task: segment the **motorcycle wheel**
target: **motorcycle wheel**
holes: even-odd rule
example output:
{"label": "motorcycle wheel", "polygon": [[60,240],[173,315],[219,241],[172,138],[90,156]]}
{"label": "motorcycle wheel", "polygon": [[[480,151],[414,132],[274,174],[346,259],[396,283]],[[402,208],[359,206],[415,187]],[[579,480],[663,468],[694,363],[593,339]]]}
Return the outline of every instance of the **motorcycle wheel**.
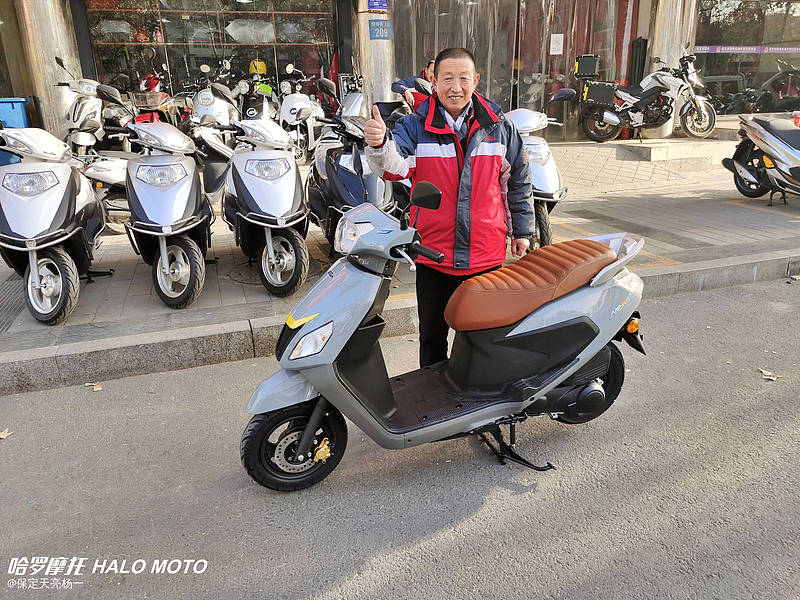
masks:
{"label": "motorcycle wheel", "polygon": [[39,251],[37,255],[37,263],[42,287],[38,289],[34,288],[30,271],[30,267],[26,268],[24,280],[26,292],[26,302],[31,315],[37,320],[47,325],[55,325],[65,320],[76,306],[80,289],[79,275],[74,260],[60,245]]}
{"label": "motorcycle wheel", "polygon": [[259,254],[259,273],[263,286],[273,295],[282,297],[290,295],[296,291],[306,280],[309,268],[309,254],[307,246],[302,236],[293,227],[281,230],[274,230],[272,234],[272,240],[275,257],[275,262],[270,265],[266,244],[262,245]]}
{"label": "motorcycle wheel", "polygon": [[761,197],[771,190],[771,186],[766,186],[759,183],[752,184],[742,179],[738,174],[734,174],[734,183],[738,192],[744,196],[750,198],[757,198]]}
{"label": "motorcycle wheel", "polygon": [[541,247],[552,244],[552,233],[549,216],[546,203],[542,201],[535,201],[534,206],[534,211],[538,235],[538,239],[539,247]]}
{"label": "motorcycle wheel", "polygon": [[704,113],[698,120],[697,113],[694,107],[690,108],[687,112],[681,115],[680,120],[683,131],[690,136],[699,139],[707,138],[714,130],[716,122],[716,112],[712,104],[706,101],[699,100]]}
{"label": "motorcycle wheel", "polygon": [[616,126],[606,123],[602,120],[603,108],[599,107],[595,107],[590,110],[581,121],[581,126],[584,133],[588,139],[600,143],[613,140],[619,135],[622,130],[622,126]]}
{"label": "motorcycle wheel", "polygon": [[159,252],[153,257],[152,266],[152,275],[153,285],[158,296],[164,303],[172,308],[181,309],[193,303],[200,294],[203,288],[205,277],[205,262],[201,251],[197,244],[186,235],[179,235],[167,239],[167,256],[170,267],[170,273],[164,273],[161,266],[161,258]]}
{"label": "motorcycle wheel", "polygon": [[600,407],[592,411],[584,413],[579,413],[577,417],[569,417],[565,415],[560,415],[556,417],[557,421],[567,424],[582,424],[592,420],[603,414],[614,402],[618,396],[623,384],[624,380],[625,369],[624,360],[621,353],[614,343],[609,343],[608,345],[611,354],[608,371],[601,379],[601,383],[605,393],[605,403]]}
{"label": "motorcycle wheel", "polygon": [[[313,411],[315,403],[312,401],[253,416],[243,433],[240,448],[241,461],[248,475],[261,486],[280,491],[293,491],[309,487],[321,481],[333,471],[340,461],[346,448],[348,436],[346,423],[340,411],[329,404],[312,441],[312,457],[303,462],[294,462],[294,456],[304,428]],[[315,461],[313,456],[327,438],[331,454],[326,460]]]}

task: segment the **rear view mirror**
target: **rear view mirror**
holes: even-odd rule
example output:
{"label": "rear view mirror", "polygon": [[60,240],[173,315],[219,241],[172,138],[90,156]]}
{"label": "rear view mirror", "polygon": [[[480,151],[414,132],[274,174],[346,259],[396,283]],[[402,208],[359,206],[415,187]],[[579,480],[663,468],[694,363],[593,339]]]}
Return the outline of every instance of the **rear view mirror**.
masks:
{"label": "rear view mirror", "polygon": [[199,68],[202,73],[206,74],[210,73],[211,69],[209,65],[205,64],[201,64]]}
{"label": "rear view mirror", "polygon": [[216,82],[211,84],[211,89],[213,96],[228,102],[235,106],[236,103],[232,96],[231,91],[225,86]]}
{"label": "rear view mirror", "polygon": [[414,188],[411,195],[411,203],[418,207],[435,210],[439,208],[441,197],[441,192],[436,186],[431,183],[426,181],[422,181],[415,184]]}
{"label": "rear view mirror", "polygon": [[575,89],[567,88],[562,88],[555,93],[552,97],[550,102],[567,101],[572,100],[576,95]]}
{"label": "rear view mirror", "polygon": [[112,103],[112,104],[123,105],[120,93],[116,88],[103,84],[98,84],[96,91],[98,97],[102,100]]}
{"label": "rear view mirror", "polygon": [[433,88],[431,83],[421,78],[416,78],[414,84],[415,90],[421,93],[429,96],[433,94]]}
{"label": "rear view mirror", "polygon": [[294,67],[292,63],[290,63],[286,65],[285,70],[287,74],[290,74],[294,72]]}
{"label": "rear view mirror", "polygon": [[231,66],[231,65],[230,61],[226,60],[222,60],[222,65],[225,70],[230,70]]}
{"label": "rear view mirror", "polygon": [[317,86],[320,91],[329,96],[335,98],[336,96],[336,88],[334,82],[326,78],[320,77],[317,82]]}

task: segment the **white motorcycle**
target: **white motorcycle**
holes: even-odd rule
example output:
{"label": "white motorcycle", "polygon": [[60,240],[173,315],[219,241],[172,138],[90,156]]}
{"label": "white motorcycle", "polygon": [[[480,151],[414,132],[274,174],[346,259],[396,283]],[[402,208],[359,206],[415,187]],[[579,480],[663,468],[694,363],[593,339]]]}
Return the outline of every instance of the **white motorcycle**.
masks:
{"label": "white motorcycle", "polygon": [[694,66],[695,55],[685,55],[679,59],[680,69],[663,68],[646,76],[639,85],[624,87],[612,82],[588,81],[584,87],[581,116],[581,126],[586,136],[593,141],[602,142],[615,139],[624,127],[636,130],[659,127],[670,120],[678,103],[678,99],[682,100],[679,113],[682,130],[688,135],[695,138],[706,138],[713,132],[716,121],[716,112],[710,99],[702,95],[704,87]]}

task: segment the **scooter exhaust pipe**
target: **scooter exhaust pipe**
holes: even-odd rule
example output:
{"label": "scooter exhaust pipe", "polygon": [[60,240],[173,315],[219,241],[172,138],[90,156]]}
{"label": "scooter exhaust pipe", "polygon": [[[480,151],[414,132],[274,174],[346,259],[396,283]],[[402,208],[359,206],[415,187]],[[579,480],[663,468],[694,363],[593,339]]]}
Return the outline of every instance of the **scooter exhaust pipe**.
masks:
{"label": "scooter exhaust pipe", "polygon": [[617,126],[621,124],[621,120],[620,120],[619,116],[612,112],[604,109],[603,114],[603,121],[612,125]]}

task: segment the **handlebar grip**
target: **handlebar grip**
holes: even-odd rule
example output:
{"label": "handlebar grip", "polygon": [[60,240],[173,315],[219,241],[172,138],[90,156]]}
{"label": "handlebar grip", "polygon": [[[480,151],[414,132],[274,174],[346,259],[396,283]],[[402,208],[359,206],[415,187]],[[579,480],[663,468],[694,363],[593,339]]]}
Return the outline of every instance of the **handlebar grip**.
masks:
{"label": "handlebar grip", "polygon": [[444,254],[431,249],[426,247],[422,245],[417,242],[413,242],[410,248],[411,251],[419,255],[434,261],[440,264],[444,261]]}
{"label": "handlebar grip", "polygon": [[126,133],[130,131],[128,128],[123,127],[119,127],[108,125],[104,125],[103,128],[105,132],[114,134],[119,133]]}

